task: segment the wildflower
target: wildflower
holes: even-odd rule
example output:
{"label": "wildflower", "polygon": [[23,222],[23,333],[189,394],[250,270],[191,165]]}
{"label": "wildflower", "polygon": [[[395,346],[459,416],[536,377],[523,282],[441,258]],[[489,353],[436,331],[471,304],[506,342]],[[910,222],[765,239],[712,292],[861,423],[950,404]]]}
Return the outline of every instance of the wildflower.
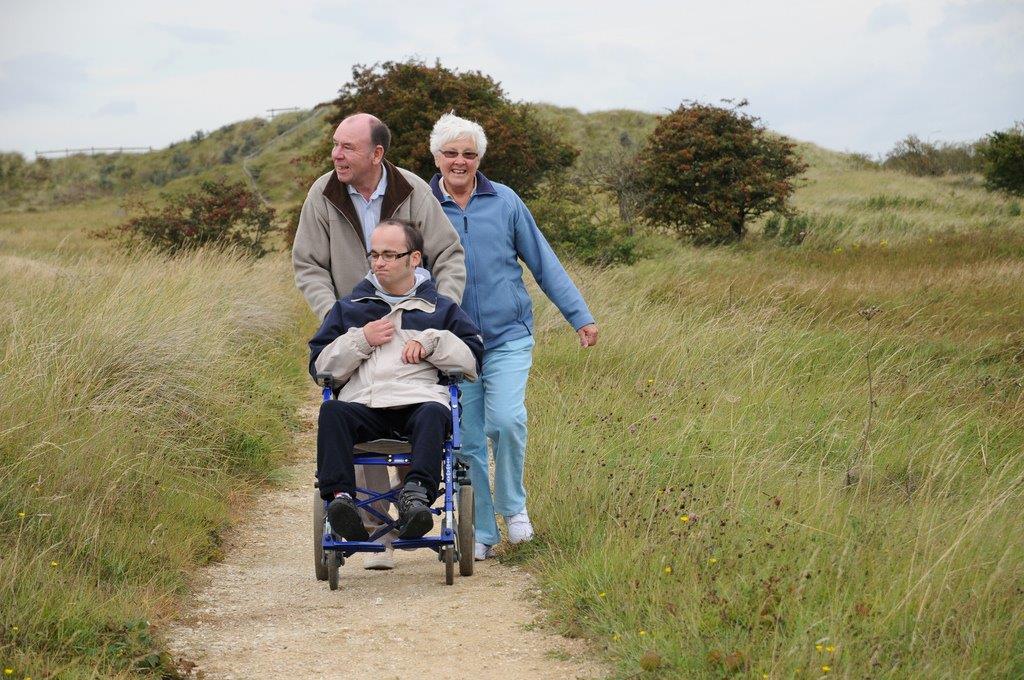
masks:
{"label": "wildflower", "polygon": [[648,379],[647,382],[648,385],[652,385],[654,381],[653,379]]}
{"label": "wildflower", "polygon": [[930,243],[930,244],[934,242],[934,239],[930,237],[929,239],[928,237],[928,243]]}
{"label": "wildflower", "polygon": [[612,637],[613,641],[619,641],[621,638],[621,636],[617,633],[615,633]]}
{"label": "wildflower", "polygon": [[671,574],[673,570],[671,566],[670,565],[666,565],[663,570],[666,575]]}
{"label": "wildflower", "polygon": [[829,673],[831,670],[831,666],[827,665],[823,665],[822,664],[821,669],[823,673]]}
{"label": "wildflower", "polygon": [[603,591],[601,593],[600,591],[598,595],[600,598],[604,598],[606,597],[606,593]]}
{"label": "wildflower", "polygon": [[826,651],[831,654],[834,654],[837,648],[833,645],[829,645],[826,647]]}
{"label": "wildflower", "polygon": [[823,651],[824,647],[825,646],[820,643],[819,643],[815,645],[815,647],[816,651],[820,652]]}
{"label": "wildflower", "polygon": [[59,563],[56,561],[51,561],[50,566],[53,567],[57,567]]}
{"label": "wildflower", "polygon": [[9,668],[4,668],[4,675],[8,676],[13,675],[13,669]]}
{"label": "wildflower", "polygon": [[717,563],[718,559],[714,557],[710,557],[708,561],[709,564],[713,564]]}
{"label": "wildflower", "polygon": [[888,241],[884,239],[880,241],[880,246],[883,247],[883,248],[888,246]]}
{"label": "wildflower", "polygon": [[639,635],[642,636],[646,636],[647,632],[647,631],[642,629],[639,631]]}
{"label": "wildflower", "polygon": [[679,521],[683,523],[686,523],[690,521],[690,519],[689,515],[685,514],[679,517]]}
{"label": "wildflower", "polygon": [[841,247],[836,247],[833,252],[836,253],[841,253],[843,252],[843,248]]}
{"label": "wildflower", "polygon": [[20,518],[24,518],[26,515],[27,514],[23,511],[19,511],[18,513],[18,517]]}
{"label": "wildflower", "polygon": [[11,628],[11,632],[15,634],[19,632],[19,627],[17,626],[12,626]]}

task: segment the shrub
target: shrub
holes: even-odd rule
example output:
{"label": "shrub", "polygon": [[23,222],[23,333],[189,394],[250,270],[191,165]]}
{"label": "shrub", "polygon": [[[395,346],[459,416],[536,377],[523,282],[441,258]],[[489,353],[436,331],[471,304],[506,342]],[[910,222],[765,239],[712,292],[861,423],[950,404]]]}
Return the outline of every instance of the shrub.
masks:
{"label": "shrub", "polygon": [[965,174],[981,171],[981,162],[976,143],[945,143],[935,144],[923,141],[915,135],[910,135],[900,141],[887,153],[883,167],[918,176],[940,176],[946,174]]}
{"label": "shrub", "polygon": [[229,164],[233,162],[239,150],[239,144],[231,144],[223,150],[220,159],[220,164]]}
{"label": "shrub", "polygon": [[[337,120],[357,112],[367,112],[379,115],[390,128],[393,135],[388,159],[422,177],[431,177],[436,171],[433,158],[429,151],[429,133],[439,116],[454,109],[458,115],[480,122],[489,138],[483,170],[490,178],[509,185],[525,198],[531,196],[539,183],[552,172],[571,166],[577,154],[576,150],[542,126],[530,105],[510,102],[498,82],[478,71],[458,72],[445,68],[438,62],[433,67],[415,59],[404,62],[387,62],[371,66],[353,66],[352,80],[340,90],[340,97],[334,102]],[[330,146],[329,134],[315,154],[316,163],[322,173],[329,158]]]}
{"label": "shrub", "polygon": [[639,244],[637,238],[631,235],[623,223],[601,213],[598,202],[585,187],[577,183],[568,181],[563,174],[549,179],[541,189],[538,196],[530,201],[529,207],[539,227],[554,249],[561,256],[571,258],[590,265],[605,266],[616,264],[632,264],[640,258]]}
{"label": "shrub", "polygon": [[229,183],[223,179],[218,181],[204,181],[198,191],[174,196],[164,194],[165,205],[158,210],[140,202],[128,203],[125,207],[138,214],[114,229],[101,232],[101,236],[117,239],[129,245],[142,244],[170,254],[206,246],[237,248],[251,256],[260,257],[269,252],[265,243],[273,230],[274,208],[263,205],[258,195],[250,191],[241,183]]}
{"label": "shrub", "polygon": [[663,224],[698,243],[718,243],[742,239],[746,231],[748,221],[768,212],[788,213],[787,201],[796,188],[793,180],[808,167],[796,154],[795,145],[768,132],[757,118],[738,111],[747,102],[743,101],[732,109],[696,103],[684,104],[660,121],[640,155],[640,173],[645,191],[644,200],[640,207],[641,215],[652,222]]}
{"label": "shrub", "polygon": [[990,133],[981,147],[980,154],[983,159],[983,170],[986,188],[990,190],[1001,190],[1015,196],[1024,196],[1024,123],[1019,123],[1014,127],[1006,131]]}
{"label": "shrub", "polygon": [[611,144],[597,144],[597,149],[590,149],[585,158],[582,154],[575,166],[575,173],[583,181],[600,191],[606,192],[612,196],[618,207],[619,219],[626,225],[626,229],[631,233],[639,221],[640,207],[643,201],[643,188],[635,170],[637,163],[638,144],[628,132],[624,130],[619,133],[617,143]]}

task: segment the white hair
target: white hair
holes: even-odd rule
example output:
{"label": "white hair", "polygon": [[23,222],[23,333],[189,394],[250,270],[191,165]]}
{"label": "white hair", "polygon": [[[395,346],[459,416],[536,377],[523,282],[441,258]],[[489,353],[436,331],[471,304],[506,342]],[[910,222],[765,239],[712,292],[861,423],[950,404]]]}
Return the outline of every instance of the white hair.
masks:
{"label": "white hair", "polygon": [[436,156],[440,151],[442,146],[461,138],[468,137],[474,141],[480,159],[484,156],[487,145],[487,139],[483,129],[478,123],[458,116],[451,112],[442,115],[435,124],[430,135],[429,145],[431,153]]}

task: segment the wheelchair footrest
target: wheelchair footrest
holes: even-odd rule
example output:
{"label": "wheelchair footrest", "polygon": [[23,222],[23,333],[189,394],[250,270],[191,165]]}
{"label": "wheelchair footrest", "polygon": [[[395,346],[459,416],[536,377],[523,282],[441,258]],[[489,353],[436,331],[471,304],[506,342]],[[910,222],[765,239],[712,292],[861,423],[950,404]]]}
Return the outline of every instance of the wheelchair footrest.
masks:
{"label": "wheelchair footrest", "polygon": [[352,553],[357,552],[384,552],[385,548],[384,544],[371,541],[336,541],[329,535],[325,535],[322,542],[322,546],[324,550],[339,550]]}
{"label": "wheelchair footrest", "polygon": [[447,537],[427,536],[422,538],[412,539],[396,539],[391,545],[396,549],[412,549],[424,547],[439,548],[454,544],[454,536]]}

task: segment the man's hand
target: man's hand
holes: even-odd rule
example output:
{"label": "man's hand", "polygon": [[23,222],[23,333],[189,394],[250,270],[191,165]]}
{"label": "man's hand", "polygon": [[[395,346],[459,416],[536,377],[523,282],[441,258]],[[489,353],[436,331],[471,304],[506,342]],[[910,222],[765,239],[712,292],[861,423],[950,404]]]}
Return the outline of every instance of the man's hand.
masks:
{"label": "man's hand", "polygon": [[578,329],[577,333],[579,337],[581,347],[585,348],[596,345],[598,336],[598,329],[596,324],[589,324]]}
{"label": "man's hand", "polygon": [[380,346],[388,342],[393,338],[395,330],[393,323],[389,320],[384,318],[370,322],[364,325],[363,332],[367,342],[372,347]]}
{"label": "man's hand", "polygon": [[416,364],[425,358],[427,353],[424,347],[417,340],[409,340],[405,345],[403,349],[402,356],[403,362],[407,364]]}

